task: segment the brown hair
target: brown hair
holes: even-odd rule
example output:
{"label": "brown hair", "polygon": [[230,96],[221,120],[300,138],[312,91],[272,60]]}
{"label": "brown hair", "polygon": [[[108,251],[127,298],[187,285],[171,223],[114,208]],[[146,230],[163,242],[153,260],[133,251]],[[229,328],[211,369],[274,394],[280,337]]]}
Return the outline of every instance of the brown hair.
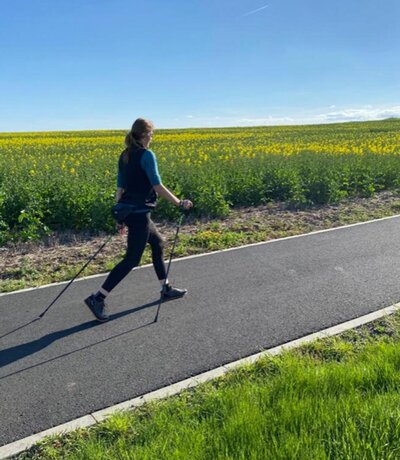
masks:
{"label": "brown hair", "polygon": [[154,129],[154,126],[152,122],[141,118],[137,118],[133,124],[130,131],[127,134],[125,138],[125,144],[128,149],[133,146],[138,147],[142,147],[140,142],[143,136]]}
{"label": "brown hair", "polygon": [[126,134],[125,141],[126,149],[122,154],[122,158],[124,163],[128,163],[130,158],[130,147],[144,148],[141,142],[142,137],[155,128],[151,121],[140,118],[137,118],[133,124],[130,131]]}

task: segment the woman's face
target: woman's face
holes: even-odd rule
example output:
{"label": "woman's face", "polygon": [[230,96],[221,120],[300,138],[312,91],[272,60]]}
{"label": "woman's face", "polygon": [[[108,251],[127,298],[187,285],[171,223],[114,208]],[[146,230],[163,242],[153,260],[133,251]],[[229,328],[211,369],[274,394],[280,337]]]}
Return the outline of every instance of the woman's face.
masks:
{"label": "woman's face", "polygon": [[144,135],[142,139],[142,143],[145,148],[148,148],[152,139],[153,135],[153,131],[150,131]]}

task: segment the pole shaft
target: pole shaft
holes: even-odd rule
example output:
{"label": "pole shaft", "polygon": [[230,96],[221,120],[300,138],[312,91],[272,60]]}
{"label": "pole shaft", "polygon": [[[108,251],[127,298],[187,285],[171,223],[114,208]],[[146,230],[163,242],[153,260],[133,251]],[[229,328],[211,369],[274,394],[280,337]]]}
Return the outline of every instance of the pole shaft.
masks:
{"label": "pole shaft", "polygon": [[99,253],[105,246],[110,240],[113,236],[114,235],[110,235],[107,239],[102,245],[96,252],[86,263],[74,277],[69,282],[64,288],[50,304],[39,316],[39,318],[42,318],[47,312],[68,288],[72,283],[79,275]]}
{"label": "pole shaft", "polygon": [[176,244],[178,235],[182,221],[184,216],[183,212],[179,220],[172,248],[170,254],[168,266],[166,271],[166,275],[162,289],[162,292],[160,296],[160,300],[158,306],[154,322],[157,322],[162,301],[163,297],[163,293],[165,290],[166,283],[168,278],[169,271],[172,259]]}

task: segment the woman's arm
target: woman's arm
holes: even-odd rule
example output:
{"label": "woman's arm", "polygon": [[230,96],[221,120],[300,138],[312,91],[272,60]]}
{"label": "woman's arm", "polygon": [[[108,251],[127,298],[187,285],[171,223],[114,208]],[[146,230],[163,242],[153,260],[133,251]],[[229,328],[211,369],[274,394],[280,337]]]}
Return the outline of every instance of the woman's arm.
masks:
{"label": "woman's arm", "polygon": [[116,203],[117,201],[118,203],[121,198],[125,190],[124,188],[119,187],[117,188],[116,197]]}
{"label": "woman's arm", "polygon": [[181,202],[173,193],[162,184],[158,184],[160,185],[154,185],[153,188],[157,194],[161,196],[176,206],[179,206]]}
{"label": "woman's arm", "polygon": [[153,152],[149,150],[146,150],[142,157],[142,167],[145,171],[151,184],[152,184],[154,191],[159,195],[176,206],[182,206],[184,210],[190,209],[193,205],[190,200],[180,200],[166,187],[161,183],[161,178],[158,171],[157,161],[155,156]]}

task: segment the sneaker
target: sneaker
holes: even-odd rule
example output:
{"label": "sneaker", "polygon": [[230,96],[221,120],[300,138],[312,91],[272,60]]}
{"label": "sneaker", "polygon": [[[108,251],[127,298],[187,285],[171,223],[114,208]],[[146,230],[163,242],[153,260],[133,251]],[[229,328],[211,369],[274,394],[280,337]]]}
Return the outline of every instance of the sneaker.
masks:
{"label": "sneaker", "polygon": [[105,305],[104,300],[100,301],[96,300],[94,293],[84,300],[85,303],[99,322],[105,322],[109,320],[109,316],[106,314],[105,309]]}
{"label": "sneaker", "polygon": [[174,287],[169,284],[164,286],[163,286],[160,292],[163,300],[171,300],[183,297],[187,292],[187,289],[179,289]]}

